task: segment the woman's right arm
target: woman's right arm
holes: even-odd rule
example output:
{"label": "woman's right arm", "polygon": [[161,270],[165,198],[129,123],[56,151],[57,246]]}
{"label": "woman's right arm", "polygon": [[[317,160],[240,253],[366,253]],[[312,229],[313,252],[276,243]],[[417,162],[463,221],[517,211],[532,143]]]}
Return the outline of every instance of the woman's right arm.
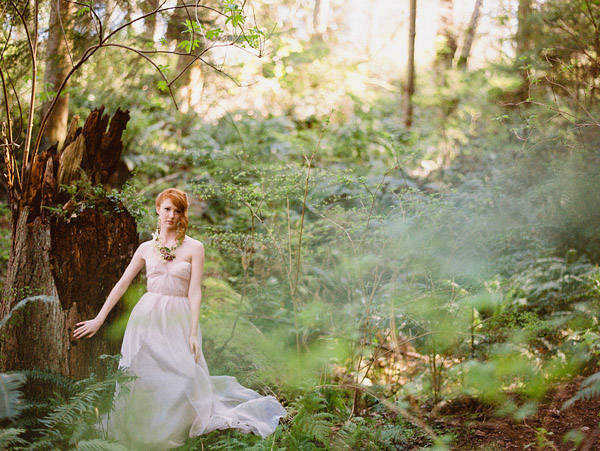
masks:
{"label": "woman's right arm", "polygon": [[135,252],[131,261],[120,279],[111,291],[100,311],[94,319],[80,322],[76,324],[77,328],[73,331],[73,338],[78,339],[86,337],[91,338],[99,329],[106,319],[109,313],[112,309],[125,293],[133,280],[143,267],[145,262],[144,258],[145,252],[145,243],[142,243]]}

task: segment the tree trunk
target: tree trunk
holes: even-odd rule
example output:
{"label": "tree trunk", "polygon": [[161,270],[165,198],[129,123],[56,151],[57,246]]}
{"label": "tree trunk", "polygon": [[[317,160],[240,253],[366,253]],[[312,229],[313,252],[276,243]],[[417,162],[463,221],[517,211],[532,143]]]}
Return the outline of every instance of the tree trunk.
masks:
{"label": "tree trunk", "polygon": [[454,30],[453,9],[453,0],[440,0],[438,27],[436,39],[436,57],[434,62],[434,66],[440,82],[443,85],[445,81],[444,72],[452,67],[452,62],[457,49],[457,42]]}
{"label": "tree trunk", "polygon": [[327,32],[329,22],[330,0],[315,0],[315,4],[313,12],[313,24],[314,34],[317,36],[322,36]]}
{"label": "tree trunk", "polygon": [[[144,19],[144,28],[143,37],[146,41],[150,42],[154,42],[154,35],[156,27],[156,14],[152,14]],[[140,6],[143,13],[146,14],[156,10],[159,6],[159,0],[146,0],[141,2]]]}
{"label": "tree trunk", "polygon": [[[170,76],[178,78],[174,86],[177,90],[178,106],[181,112],[185,114],[189,109],[194,107],[200,103],[204,82],[204,74],[202,66],[198,60],[194,61],[194,54],[197,54],[205,48],[203,39],[198,32],[194,38],[200,40],[201,46],[194,51],[192,55],[179,55],[175,70]],[[192,36],[188,33],[181,34],[186,28],[182,24],[187,20],[196,21],[196,14],[190,9],[181,8],[174,11],[167,26],[166,37],[171,41],[181,42],[181,40],[190,40]],[[208,18],[208,14],[202,7],[198,12],[198,19],[206,26],[210,27],[212,20]],[[192,62],[192,66],[186,70],[186,69]],[[178,50],[183,51],[180,47]]]}
{"label": "tree trunk", "polygon": [[532,13],[533,0],[519,0],[517,15],[518,17],[518,25],[516,37],[516,52],[517,58],[524,56],[531,48],[532,44],[531,25],[529,22],[531,11]]}
{"label": "tree trunk", "polygon": [[[119,279],[138,244],[135,221],[122,205],[108,198],[87,193],[85,198],[71,198],[58,189],[59,180],[74,181],[73,174],[84,172],[86,178],[100,184],[105,184],[119,161],[122,150],[121,136],[129,117],[128,113],[117,110],[108,129],[108,117],[102,115],[103,108],[91,113],[83,128],[77,128],[75,118],[65,141],[65,150],[59,158],[55,145],[38,155],[33,162],[29,189],[23,196],[17,217],[13,218],[13,238],[0,314],[2,318],[12,313],[0,336],[0,364],[2,371],[39,368],[55,371],[69,377],[80,378],[88,376],[91,371],[102,374],[103,368],[97,357],[104,353],[115,354],[119,352],[119,343],[105,338],[101,333],[88,340],[76,341],[71,338],[76,322],[95,317],[112,287]],[[54,297],[54,302],[34,301],[15,311],[15,305],[23,298],[41,294]],[[111,314],[112,319],[121,312],[122,307],[118,304]],[[63,213],[52,213],[47,207]],[[86,208],[84,202],[94,204]]]}
{"label": "tree trunk", "polygon": [[477,27],[478,22],[480,17],[483,0],[476,0],[474,7],[468,26],[466,30],[462,47],[457,63],[457,67],[462,69],[466,69]]}
{"label": "tree trunk", "polygon": [[412,125],[413,115],[412,97],[414,93],[415,65],[415,48],[416,26],[416,0],[410,0],[409,29],[409,43],[408,56],[407,79],[405,93],[405,101],[404,124],[407,129],[410,129]]}
{"label": "tree trunk", "polygon": [[[182,113],[186,114],[190,108],[193,108],[200,103],[204,84],[204,75],[202,65],[197,61],[193,62],[194,56],[179,55],[176,70],[176,74],[183,72],[178,81],[178,88],[179,108]],[[192,62],[192,66],[186,70],[186,67]]]}
{"label": "tree trunk", "polygon": [[[50,0],[50,18],[46,50],[46,61],[44,79],[45,91],[51,93],[50,98],[42,106],[42,117],[47,113],[51,103],[61,84],[68,74],[71,67],[71,60],[69,56],[67,45],[70,45],[70,41],[64,30],[69,29],[70,15],[73,9],[69,0]],[[44,130],[44,136],[51,145],[57,142],[60,148],[66,136],[69,106],[69,93],[62,93],[51,114]]]}
{"label": "tree trunk", "polygon": [[523,101],[529,98],[530,83],[528,77],[528,71],[520,68],[527,65],[527,56],[532,47],[532,32],[530,20],[533,4],[533,0],[519,0],[518,9],[518,25],[516,37],[516,64],[522,79],[522,83],[516,94],[519,101]]}

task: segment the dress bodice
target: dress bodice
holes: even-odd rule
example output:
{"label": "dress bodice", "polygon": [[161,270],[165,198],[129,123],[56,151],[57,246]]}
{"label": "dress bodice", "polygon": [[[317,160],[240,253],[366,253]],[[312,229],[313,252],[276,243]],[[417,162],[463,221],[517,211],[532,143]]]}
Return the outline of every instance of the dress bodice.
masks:
{"label": "dress bodice", "polygon": [[183,296],[187,297],[189,288],[191,273],[191,263],[184,260],[164,263],[157,260],[146,259],[147,285],[148,292],[161,293],[159,294],[174,296]]}

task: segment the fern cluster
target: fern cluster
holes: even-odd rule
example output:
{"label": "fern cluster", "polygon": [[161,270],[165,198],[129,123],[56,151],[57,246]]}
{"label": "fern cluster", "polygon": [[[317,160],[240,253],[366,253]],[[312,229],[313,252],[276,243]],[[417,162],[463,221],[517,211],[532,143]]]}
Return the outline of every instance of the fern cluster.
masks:
{"label": "fern cluster", "polygon": [[[3,408],[0,412],[0,419],[10,420],[13,427],[0,429],[0,449],[35,450],[75,449],[92,451],[103,450],[126,451],[126,448],[110,439],[105,428],[115,397],[115,388],[118,384],[121,390],[119,396],[127,393],[127,384],[135,377],[122,368],[115,369],[119,356],[104,355],[99,358],[105,361],[107,368],[107,376],[101,380],[93,373],[87,378],[76,382],[56,373],[39,370],[30,370],[0,375],[1,385],[0,402]],[[25,381],[34,382],[54,391],[54,395],[49,399],[26,400],[20,390]]]}
{"label": "fern cluster", "polygon": [[353,392],[341,387],[323,387],[305,390],[287,405],[288,414],[273,434],[265,439],[231,430],[218,431],[190,440],[177,451],[189,451],[201,449],[236,451],[298,450],[309,451],[316,450],[345,451],[353,449],[359,449],[367,451],[409,449],[430,443],[422,431],[396,417],[384,417],[374,409],[365,416],[353,416],[351,407]]}

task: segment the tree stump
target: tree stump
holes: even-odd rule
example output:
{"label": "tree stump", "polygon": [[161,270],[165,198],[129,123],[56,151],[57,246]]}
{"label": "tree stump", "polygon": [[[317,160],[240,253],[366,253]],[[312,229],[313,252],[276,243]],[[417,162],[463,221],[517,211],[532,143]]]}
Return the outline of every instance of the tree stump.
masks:
{"label": "tree stump", "polygon": [[[39,368],[58,372],[68,377],[81,378],[88,376],[90,372],[103,373],[103,367],[98,358],[102,353],[115,354],[119,352],[120,344],[104,339],[102,330],[90,339],[72,340],[72,332],[77,322],[95,317],[115,283],[119,280],[138,244],[135,220],[122,204],[106,197],[91,197],[92,206],[78,201],[59,189],[61,184],[83,179],[91,186],[105,184],[117,167],[123,147],[121,138],[129,117],[129,113],[118,110],[109,123],[103,107],[91,112],[83,127],[77,127],[78,117],[74,118],[60,153],[55,145],[37,155],[33,162],[30,179],[25,183],[19,205],[13,205],[13,238],[0,313],[2,319],[12,311],[11,318],[0,332],[0,363],[2,371]],[[23,298],[42,294],[55,298],[55,302],[35,301],[15,311],[14,307]],[[118,303],[109,316],[107,323],[122,312],[122,304]]]}

